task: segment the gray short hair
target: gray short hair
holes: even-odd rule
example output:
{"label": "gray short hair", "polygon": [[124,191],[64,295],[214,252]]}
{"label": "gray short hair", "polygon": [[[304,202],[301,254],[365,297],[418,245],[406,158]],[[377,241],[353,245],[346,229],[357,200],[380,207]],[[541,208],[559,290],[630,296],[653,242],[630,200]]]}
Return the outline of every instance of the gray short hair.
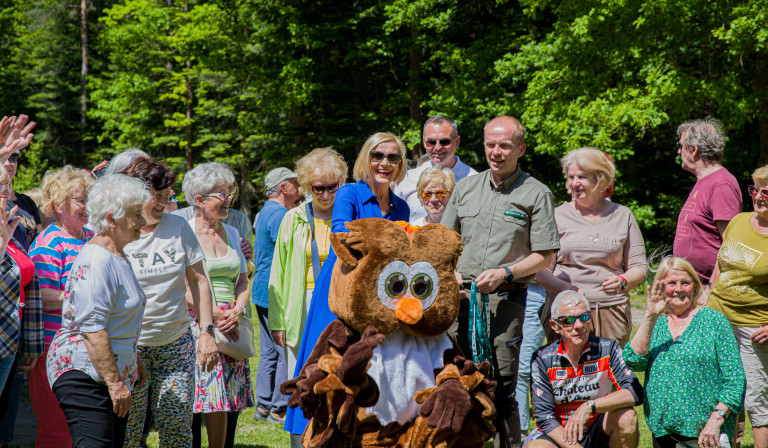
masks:
{"label": "gray short hair", "polygon": [[683,123],[678,127],[677,132],[678,137],[684,138],[683,143],[688,146],[698,146],[702,158],[711,162],[722,162],[726,138],[722,124],[719,120],[711,117],[707,117],[703,119],[690,120]]}
{"label": "gray short hair", "polygon": [[556,319],[560,317],[561,310],[562,306],[574,305],[579,303],[583,303],[589,311],[589,303],[585,296],[576,291],[571,290],[567,290],[559,293],[554,300],[551,307],[551,313],[552,319]]}
{"label": "gray short hair", "polygon": [[286,179],[275,186],[271,188],[266,190],[266,194],[267,198],[272,198],[277,196],[278,195],[280,186],[289,181]]}
{"label": "gray short hair", "polygon": [[108,230],[107,214],[111,212],[113,220],[124,217],[128,207],[138,204],[144,205],[151,198],[145,184],[141,180],[121,174],[112,174],[104,176],[90,185],[86,206],[88,217],[88,224],[95,234],[100,234]]}
{"label": "gray short hair", "polygon": [[447,123],[451,126],[452,130],[451,138],[454,138],[459,135],[457,123],[451,118],[447,116],[438,114],[439,115],[434,115],[427,119],[423,127],[423,132],[422,136],[426,135],[427,126],[434,124],[438,125],[443,123]]}
{"label": "gray short hair", "polygon": [[197,207],[195,199],[198,195],[203,195],[209,193],[219,185],[225,185],[232,188],[235,184],[235,178],[231,169],[225,164],[218,162],[211,162],[198,165],[187,173],[184,177],[182,184],[182,189],[185,195],[187,202],[194,207]]}
{"label": "gray short hair", "polygon": [[147,153],[139,149],[129,149],[116,155],[111,159],[104,172],[104,176],[111,174],[121,173],[135,158],[142,156],[149,157]]}

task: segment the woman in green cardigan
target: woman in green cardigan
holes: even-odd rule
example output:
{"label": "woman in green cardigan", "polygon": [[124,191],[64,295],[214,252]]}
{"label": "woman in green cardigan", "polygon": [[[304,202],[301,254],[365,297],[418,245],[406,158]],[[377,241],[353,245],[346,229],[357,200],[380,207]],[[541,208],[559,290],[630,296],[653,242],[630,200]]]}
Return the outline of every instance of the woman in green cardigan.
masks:
{"label": "woman in green cardigan", "polygon": [[648,426],[653,434],[653,447],[674,448],[678,442],[694,440],[702,447],[719,447],[733,439],[737,414],[741,411],[745,392],[745,378],[735,337],[729,321],[714,309],[697,307],[697,300],[702,290],[702,285],[692,266],[682,258],[670,257],[661,261],[652,286],[647,287],[647,307],[645,315],[634,338],[626,345],[623,355],[627,366],[635,371],[645,371],[645,383],[644,410]]}

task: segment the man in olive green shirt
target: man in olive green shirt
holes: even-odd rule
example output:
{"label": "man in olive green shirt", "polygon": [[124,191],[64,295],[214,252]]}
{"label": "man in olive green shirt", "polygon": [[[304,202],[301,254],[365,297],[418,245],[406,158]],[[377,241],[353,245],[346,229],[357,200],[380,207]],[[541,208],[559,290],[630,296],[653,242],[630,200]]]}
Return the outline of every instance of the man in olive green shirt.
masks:
{"label": "man in olive green shirt", "polygon": [[[464,248],[456,269],[468,291],[475,281],[476,290],[490,295],[490,330],[494,369],[497,373],[496,408],[499,416],[495,422],[498,433],[494,440],[494,447],[520,447],[520,425],[515,397],[519,348],[521,344],[527,287],[536,272],[549,266],[559,245],[559,238],[554,216],[554,197],[547,187],[518,168],[518,160],[525,152],[525,128],[515,117],[501,116],[488,121],[484,129],[484,143],[486,159],[490,169],[474,176],[467,177],[456,185],[441,222],[461,234]],[[471,357],[468,334],[469,301],[465,298],[461,302],[459,317],[450,332],[466,355]]]}

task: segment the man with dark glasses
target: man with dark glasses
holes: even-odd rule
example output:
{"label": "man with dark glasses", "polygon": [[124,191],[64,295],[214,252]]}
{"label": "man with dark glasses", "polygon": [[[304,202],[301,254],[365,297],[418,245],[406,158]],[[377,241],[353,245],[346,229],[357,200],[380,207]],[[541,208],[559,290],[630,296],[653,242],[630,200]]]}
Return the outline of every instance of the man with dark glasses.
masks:
{"label": "man with dark glasses", "polygon": [[453,171],[456,183],[466,177],[477,173],[477,171],[463,163],[455,153],[459,145],[460,139],[456,122],[452,119],[444,115],[434,115],[425,122],[423,129],[423,145],[430,160],[418,167],[408,171],[404,179],[394,188],[394,193],[406,201],[410,209],[410,222],[428,216],[419,199],[417,192],[417,183],[422,172],[431,167],[436,166],[443,168],[449,168]]}
{"label": "man with dark glasses", "polygon": [[636,412],[632,408],[641,403],[643,391],[638,379],[624,363],[619,345],[615,340],[590,336],[592,317],[587,299],[579,292],[568,290],[557,295],[552,305],[552,318],[549,323],[560,339],[536,351],[531,362],[531,397],[537,428],[533,430],[526,440],[526,448],[591,448],[620,446],[626,448],[637,448],[639,443],[639,432]]}
{"label": "man with dark glasses", "polygon": [[685,258],[691,263],[704,284],[708,286],[715,264],[718,251],[722,243],[722,236],[730,220],[741,212],[742,198],[737,179],[722,166],[724,148],[726,139],[720,122],[714,118],[686,121],[678,127],[676,147],[681,159],[682,168],[696,176],[697,180],[679,214],[673,248],[673,256]]}
{"label": "man with dark glasses", "polygon": [[[499,417],[493,422],[499,433],[494,439],[494,447],[520,447],[521,433],[519,413],[515,395],[528,287],[536,272],[549,266],[555,251],[560,248],[558,231],[554,218],[554,197],[547,187],[520,169],[518,162],[526,150],[524,126],[513,116],[500,116],[489,121],[484,128],[484,150],[489,169],[458,182],[440,222],[461,234],[463,249],[456,268],[467,292],[474,281],[478,292],[489,294],[491,345],[493,354],[494,376],[498,381],[495,403]],[[463,352],[469,355],[469,300],[462,299],[457,321],[449,331],[456,339]]]}

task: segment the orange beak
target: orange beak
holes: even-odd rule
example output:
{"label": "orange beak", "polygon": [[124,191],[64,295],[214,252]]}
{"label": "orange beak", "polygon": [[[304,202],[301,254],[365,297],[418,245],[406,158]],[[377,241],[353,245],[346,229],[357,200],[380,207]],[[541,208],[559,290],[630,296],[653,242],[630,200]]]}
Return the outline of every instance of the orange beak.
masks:
{"label": "orange beak", "polygon": [[410,325],[417,323],[423,317],[423,311],[421,303],[419,300],[412,298],[404,298],[399,301],[396,310],[396,317],[403,322]]}

